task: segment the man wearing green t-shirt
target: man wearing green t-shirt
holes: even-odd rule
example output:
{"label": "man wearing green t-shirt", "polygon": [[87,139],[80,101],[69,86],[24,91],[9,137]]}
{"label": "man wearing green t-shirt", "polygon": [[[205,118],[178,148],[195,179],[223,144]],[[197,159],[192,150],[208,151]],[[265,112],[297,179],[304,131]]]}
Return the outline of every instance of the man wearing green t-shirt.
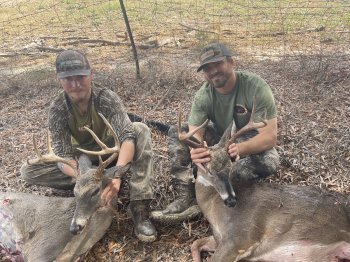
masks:
{"label": "man wearing green t-shirt", "polygon": [[[263,178],[270,174],[275,173],[279,164],[278,155],[274,147],[277,139],[277,114],[273,95],[270,87],[263,79],[252,73],[234,70],[234,62],[227,47],[220,43],[213,43],[204,47],[200,55],[200,65],[197,72],[202,71],[206,81],[196,93],[188,120],[188,126],[181,127],[185,131],[191,131],[202,124],[205,120],[209,119],[211,123],[207,128],[198,131],[194,136],[200,141],[205,141],[209,147],[216,144],[233,120],[237,130],[241,128],[247,124],[251,115],[254,96],[256,100],[255,122],[260,122],[266,113],[267,124],[264,128],[254,131],[241,141],[229,145],[228,152],[232,159],[240,158],[232,175],[234,178],[248,181]],[[190,149],[183,143],[179,141],[177,127],[173,126],[169,131],[169,150],[174,186],[178,192],[178,196],[165,210],[152,212],[152,218],[164,222],[175,222],[196,217],[200,212],[195,197],[193,179],[192,163],[206,163],[210,161],[209,152],[207,148]]]}
{"label": "man wearing green t-shirt", "polygon": [[[53,150],[56,155],[66,159],[71,162],[73,166],[77,166],[76,157],[81,154],[76,147],[91,151],[101,151],[91,134],[82,128],[87,126],[97,135],[100,140],[110,147],[114,146],[114,140],[106,125],[99,114],[103,115],[111,125],[120,143],[120,149],[118,157],[112,171],[117,172],[120,168],[130,163],[130,169],[131,177],[122,176],[111,180],[102,193],[101,197],[105,202],[110,203],[117,196],[121,186],[121,179],[126,180],[130,187],[130,209],[135,228],[135,233],[140,240],[148,242],[156,240],[156,230],[149,218],[149,204],[154,195],[151,184],[153,177],[152,145],[150,132],[147,126],[142,123],[132,123],[129,119],[121,100],[115,93],[108,89],[94,87],[92,82],[93,72],[85,55],[75,50],[62,51],[57,57],[56,62],[57,77],[63,90],[53,101],[49,110],[49,128],[52,138]],[[62,189],[69,189],[74,187],[74,169],[67,164],[59,163],[30,164],[25,162],[20,171],[22,178],[28,183]],[[93,164],[97,165],[99,160],[95,158]]]}

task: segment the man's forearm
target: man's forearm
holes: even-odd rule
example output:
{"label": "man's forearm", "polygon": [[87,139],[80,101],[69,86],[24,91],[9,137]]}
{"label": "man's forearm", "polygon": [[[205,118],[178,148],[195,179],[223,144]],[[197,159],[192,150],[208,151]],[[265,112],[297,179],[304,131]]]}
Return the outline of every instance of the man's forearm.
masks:
{"label": "man's forearm", "polygon": [[123,166],[133,161],[133,160],[135,153],[135,145],[133,141],[131,140],[125,140],[121,145],[119,154],[117,162],[117,166]]}
{"label": "man's forearm", "polygon": [[272,148],[276,146],[277,140],[277,120],[278,119],[274,118],[273,119],[267,120],[267,124],[265,127],[258,129],[258,134],[250,139],[241,143],[237,144],[238,152],[239,156],[244,156],[253,154],[257,154],[263,152]]}
{"label": "man's forearm", "polygon": [[257,154],[263,152],[272,148],[276,145],[276,140],[272,134],[268,135],[259,134],[254,137],[248,140],[241,143],[237,144],[238,152],[240,156],[244,156],[248,155]]}

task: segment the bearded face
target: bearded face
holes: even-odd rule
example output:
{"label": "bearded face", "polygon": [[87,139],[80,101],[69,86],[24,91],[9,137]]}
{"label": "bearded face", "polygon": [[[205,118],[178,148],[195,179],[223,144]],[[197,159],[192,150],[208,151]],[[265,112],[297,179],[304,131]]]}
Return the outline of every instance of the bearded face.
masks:
{"label": "bearded face", "polygon": [[234,72],[233,73],[232,67],[232,63],[226,59],[225,60],[211,63],[208,64],[203,67],[203,70],[205,78],[213,87],[219,89],[225,86],[225,85],[232,76]]}
{"label": "bearded face", "polygon": [[82,103],[86,103],[90,99],[91,93],[91,89],[92,75],[88,75],[90,76],[74,76],[63,78],[59,80],[64,90],[68,95],[72,102],[76,104]]}

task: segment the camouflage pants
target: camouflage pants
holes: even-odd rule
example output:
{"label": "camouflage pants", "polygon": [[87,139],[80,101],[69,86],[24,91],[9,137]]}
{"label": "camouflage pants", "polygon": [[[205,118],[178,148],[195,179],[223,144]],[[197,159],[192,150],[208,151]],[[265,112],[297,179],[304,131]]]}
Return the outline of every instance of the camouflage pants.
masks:
{"label": "camouflage pants", "polygon": [[[279,165],[279,159],[278,154],[275,148],[270,149],[259,154],[252,155],[242,158],[238,161],[234,172],[230,174],[232,179],[246,181],[254,180],[265,177],[276,172]],[[177,126],[172,126],[169,130],[169,138],[168,143],[169,151],[169,155],[171,163],[171,171],[173,178],[188,184],[193,180],[193,173],[189,147],[178,139],[178,133]],[[212,146],[218,143],[221,137],[217,133],[215,129],[212,125],[208,125],[205,130],[204,139],[207,142],[208,146]],[[241,142],[255,135],[258,131],[253,131],[248,134],[238,139],[237,143]],[[182,125],[182,131],[188,132],[188,125]]]}
{"label": "camouflage pants", "polygon": [[[130,170],[131,175],[128,182],[130,193],[130,200],[134,200],[153,199],[153,190],[152,185],[154,172],[153,171],[153,162],[152,157],[153,155],[151,139],[151,135],[148,127],[145,124],[138,122],[133,123],[133,124],[137,138],[136,139],[136,151]],[[62,173],[55,163],[36,164],[32,165],[25,163],[20,170],[21,176],[27,183],[32,184],[60,189],[72,189],[74,186],[74,179]],[[98,165],[98,160],[94,157],[91,158],[93,165]],[[95,151],[99,151],[101,148],[96,147]],[[112,146],[108,142],[107,145]]]}

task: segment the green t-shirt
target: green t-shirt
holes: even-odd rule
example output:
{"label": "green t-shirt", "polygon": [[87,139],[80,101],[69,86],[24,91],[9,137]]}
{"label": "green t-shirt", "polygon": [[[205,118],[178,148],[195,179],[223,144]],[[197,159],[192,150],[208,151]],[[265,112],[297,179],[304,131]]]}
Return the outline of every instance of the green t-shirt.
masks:
{"label": "green t-shirt", "polygon": [[266,118],[269,119],[275,118],[277,115],[274,98],[270,87],[262,78],[255,74],[247,72],[239,71],[236,74],[237,79],[235,87],[231,93],[225,94],[218,93],[209,83],[205,83],[197,92],[194,99],[188,121],[190,125],[199,126],[207,119],[211,120],[214,124],[219,134],[222,135],[234,118],[236,126],[239,129],[246,125],[250,118],[254,96],[256,99],[256,109],[254,121],[260,121],[266,109]]}
{"label": "green t-shirt", "polygon": [[77,145],[88,148],[96,144],[95,140],[90,133],[81,128],[85,126],[93,130],[95,134],[99,137],[101,141],[106,141],[108,137],[107,127],[101,118],[96,111],[94,105],[90,104],[86,114],[82,115],[79,111],[76,105],[72,103],[72,111],[69,117],[68,123],[71,134],[71,139],[72,145]]}

